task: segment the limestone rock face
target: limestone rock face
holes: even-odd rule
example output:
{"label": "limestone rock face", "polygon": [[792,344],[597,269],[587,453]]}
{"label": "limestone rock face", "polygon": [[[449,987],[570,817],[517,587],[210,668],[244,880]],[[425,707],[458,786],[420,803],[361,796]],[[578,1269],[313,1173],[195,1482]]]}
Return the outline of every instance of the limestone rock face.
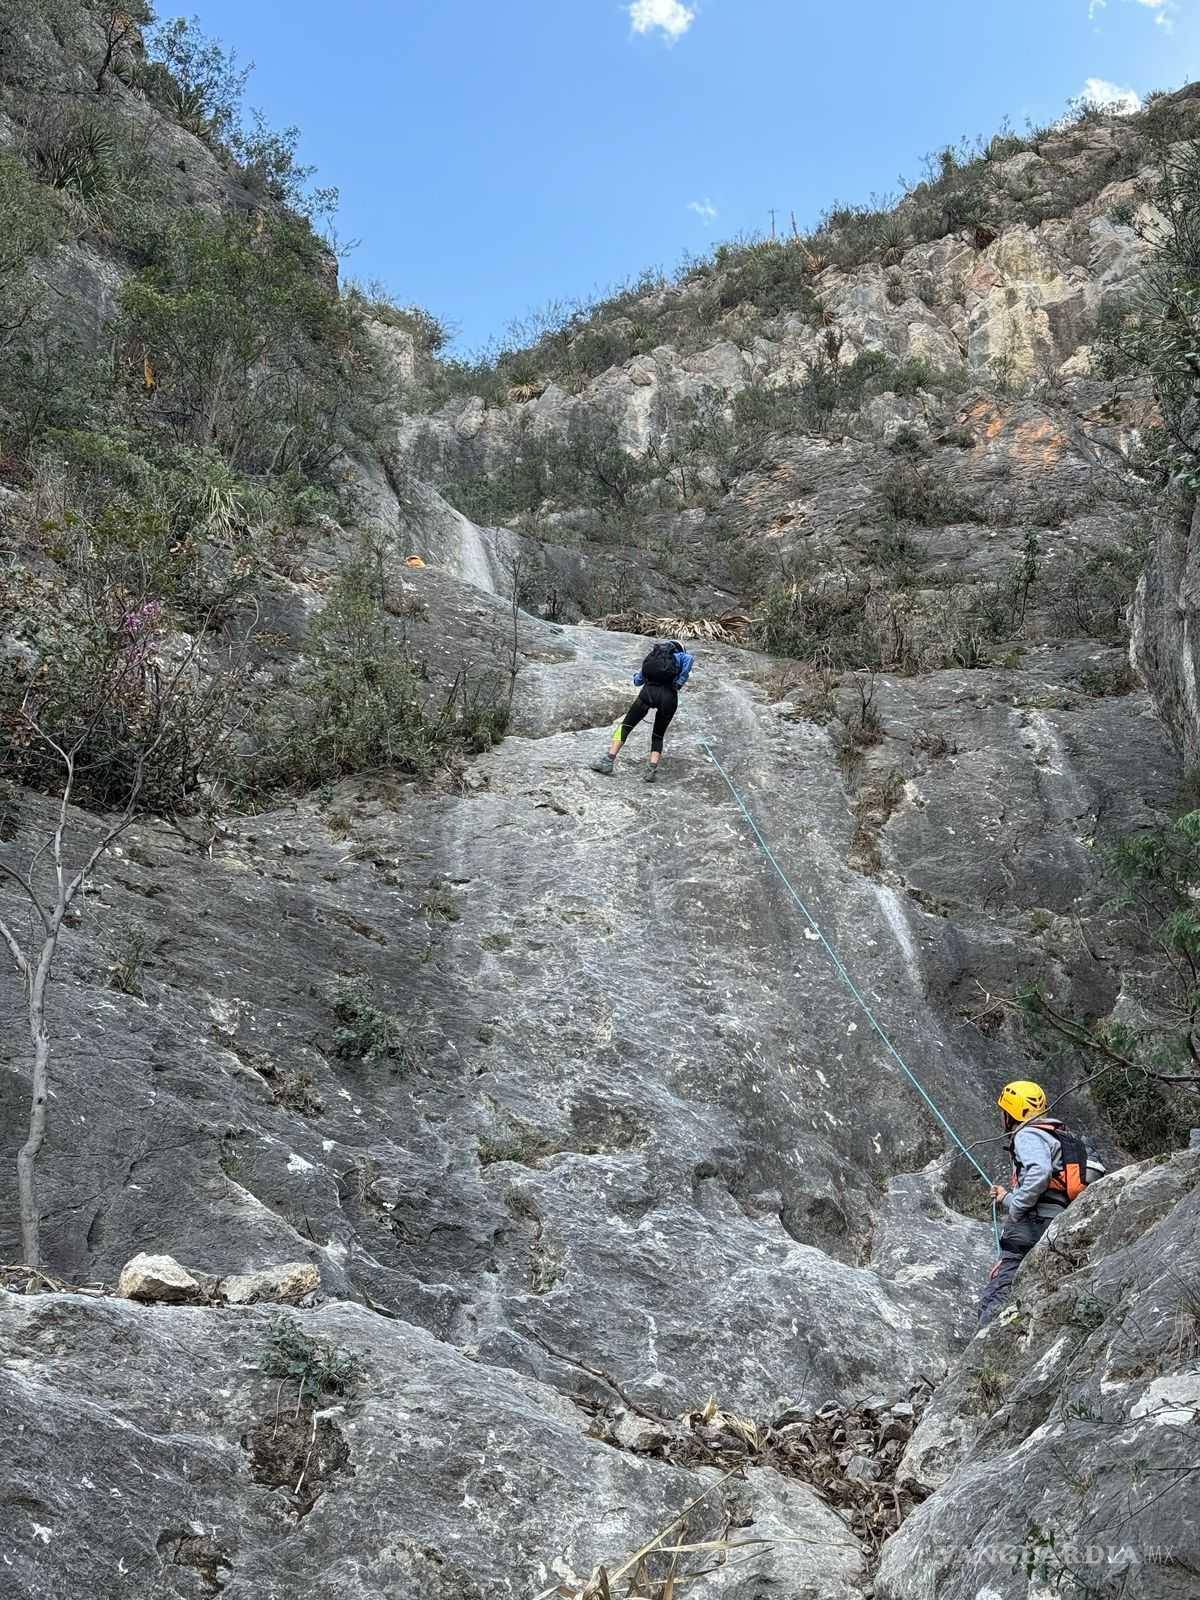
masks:
{"label": "limestone rock face", "polygon": [[975,1343],[928,1409],[907,1451],[901,1478],[935,1491],[886,1545],[876,1591],[885,1600],[971,1600],[984,1591],[998,1600],[1024,1600],[1030,1592],[1024,1562],[1043,1562],[1051,1573],[1087,1572],[1095,1582],[1165,1599],[1194,1592],[1200,1513],[1193,1483],[1200,1404],[1193,1270],[1200,1251],[1200,1154],[1180,1152],[1166,1161],[1126,1167],[1098,1182],[1058,1221],[1023,1269],[1014,1301]]}
{"label": "limestone rock face", "polygon": [[1197,673],[1200,668],[1200,515],[1183,503],[1160,521],[1149,561],[1140,583],[1134,607],[1132,654],[1135,665],[1153,686],[1162,715],[1184,752],[1187,765],[1192,768],[1200,758],[1200,692]]}
{"label": "limestone rock face", "polygon": [[[1145,1509],[1146,1544],[1194,1551],[1194,1354],[1185,1293],[1197,1252],[1195,1158],[1120,1170],[1087,1196],[1028,1264],[1013,1314],[974,1339],[974,1302],[993,1255],[983,1176],[946,1133],[839,977],[798,896],[925,1091],[990,1177],[1004,1175],[993,1110],[997,1085],[1032,1068],[1009,998],[1030,981],[1091,1018],[1112,1012],[1138,948],[1112,915],[1105,847],[1168,814],[1200,749],[1194,637],[1196,534],[1184,521],[1159,539],[1137,603],[1132,675],[1124,619],[1141,510],[1098,490],[1093,455],[1127,449],[1149,416],[1143,391],[1096,377],[1096,318],[1134,291],[1145,245],[1127,222],[1137,170],[1108,123],[996,164],[988,179],[1029,214],[817,269],[793,305],[717,307],[688,347],[647,339],[607,371],[543,373],[506,396],[459,396],[352,464],[356,526],[321,526],[269,594],[263,648],[280,679],[302,662],[308,626],[362,530],[404,528],[389,597],[433,696],[496,672],[514,688],[508,737],[467,765],[419,785],[397,771],[363,773],[252,816],[135,825],[102,863],[56,967],[53,1113],[40,1170],[46,1264],[58,1280],[116,1285],[117,1294],[0,1293],[0,1570],[16,1594],[168,1600],[519,1600],[580,1593],[602,1565],[623,1597],[643,1545],[671,1531],[713,1555],[703,1594],[751,1600],[845,1600],[869,1594],[870,1560],[828,1496],[767,1452],[715,1466],[681,1417],[718,1408],[744,1446],[768,1422],[833,1407],[891,1415],[898,1458],[914,1391],[938,1390],[904,1458],[905,1505],[930,1492],[885,1551],[877,1593],[901,1600],[1034,1600],[1017,1562],[1031,1527],[1073,1526],[1120,1547],[1141,1461],[1154,1453],[1184,1489]],[[660,445],[670,407],[699,408],[720,442],[752,388],[767,417],[759,450],[703,457],[677,504],[661,480],[610,522],[563,506],[509,528],[482,526],[453,505],[449,485],[503,470],[524,445],[602,415],[628,453]],[[607,779],[588,769],[630,700],[647,635],[702,634],[656,788],[640,784],[644,729]],[[21,986],[0,988],[0,1262],[16,1259],[13,1165],[29,1103]],[[71,327],[97,341],[125,268],[81,243],[50,264]],[[209,153],[173,126],[161,142],[180,206],[249,203]],[[878,353],[892,377],[851,415],[806,413],[793,386]],[[347,1035],[336,997],[347,980],[362,983],[400,1041],[381,1059]],[[1135,1573],[1139,1596],[1180,1600],[1193,1579],[1175,1555]],[[396,470],[420,440],[464,470],[441,491]],[[146,953],[141,997],[106,987],[112,952],[136,933]],[[775,654],[743,647],[770,594],[796,626]],[[4,842],[29,840],[51,801],[29,793],[5,798]],[[858,1437],[833,1441],[840,1472],[865,1495],[879,1468]],[[401,390],[420,377],[412,340],[384,329]],[[1097,1108],[1078,1093],[1071,1113],[1120,1164]],[[647,303],[698,302],[699,283],[649,290]],[[657,1429],[680,1445],[669,1461],[642,1441]],[[1079,1074],[1039,1062],[1053,1095]],[[27,501],[1,490],[0,515],[31,515]],[[96,819],[72,813],[73,839],[92,837]]]}
{"label": "limestone rock face", "polygon": [[[746,1541],[715,1592],[734,1600],[753,1600],[766,1586],[823,1600],[852,1600],[860,1591],[863,1555],[844,1523],[803,1484],[764,1470],[745,1482],[711,1469],[692,1474],[590,1438],[590,1411],[524,1375],[472,1359],[417,1328],[345,1304],[293,1315],[299,1333],[360,1362],[361,1382],[347,1397],[326,1396],[292,1444],[296,1386],[257,1370],[269,1345],[272,1313],[143,1308],[65,1295],[23,1299],[0,1294],[0,1355],[6,1368],[6,1421],[22,1448],[0,1458],[0,1532],[12,1594],[113,1594],[112,1574],[133,1594],[200,1595],[218,1589],[229,1600],[304,1592],[321,1600],[373,1600],[382,1594],[521,1600],[563,1586],[579,1591],[601,1564],[614,1574],[647,1543],[677,1522],[687,1542]],[[97,1365],[93,1352],[119,1348],[121,1361]],[[302,1468],[310,1477],[306,1496],[295,1492]]]}

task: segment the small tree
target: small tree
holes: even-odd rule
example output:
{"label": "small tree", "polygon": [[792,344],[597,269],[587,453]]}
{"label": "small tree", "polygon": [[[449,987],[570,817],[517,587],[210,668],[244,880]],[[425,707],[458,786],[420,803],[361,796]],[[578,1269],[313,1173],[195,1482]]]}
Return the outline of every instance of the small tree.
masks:
{"label": "small tree", "polygon": [[102,5],[99,18],[105,53],[96,74],[96,88],[98,93],[103,93],[110,71],[126,69],[133,53],[141,42],[141,29],[153,22],[153,13],[146,0],[124,0],[122,5]]}
{"label": "small tree", "polygon": [[149,88],[167,103],[182,125],[198,136],[213,142],[224,142],[238,127],[242,97],[253,67],[239,68],[237,55],[201,32],[198,18],[176,17],[161,24],[150,38],[151,71],[146,75]]}
{"label": "small tree", "polygon": [[[170,635],[167,608],[157,596],[164,572],[146,556],[108,550],[88,532],[77,535],[69,587],[29,575],[0,589],[0,622],[25,633],[27,655],[7,662],[0,684],[0,706],[8,735],[3,775],[54,794],[52,819],[24,849],[19,840],[0,846],[0,878],[16,892],[28,915],[25,930],[10,911],[0,915],[0,936],[24,984],[32,1056],[31,1099],[27,1136],[16,1161],[23,1261],[32,1268],[41,1263],[37,1168],[47,1132],[52,1055],[47,997],[61,938],[73,905],[97,865],[139,815],[195,806],[202,778],[221,769],[233,735],[231,715],[243,677],[247,641],[230,643],[216,660],[212,653],[221,629],[216,605],[188,637]],[[72,807],[88,801],[107,810],[93,836]]]}
{"label": "small tree", "polygon": [[555,488],[559,499],[567,499],[572,493],[580,495],[590,504],[613,510],[618,516],[625,511],[635,490],[650,479],[650,468],[639,458],[623,447],[616,413],[605,407],[577,407],[571,414],[560,452],[555,459]]}
{"label": "small tree", "polygon": [[1150,1154],[1174,1146],[1186,1131],[1200,1088],[1200,923],[1195,896],[1200,883],[1200,812],[1189,812],[1170,826],[1127,836],[1108,853],[1108,863],[1121,888],[1113,907],[1129,931],[1147,946],[1155,958],[1144,973],[1126,968],[1125,983],[1138,1008],[1127,1007],[1124,1015],[1093,1021],[1074,1015],[1035,984],[1022,991],[1017,999],[1033,1038],[1046,1049],[1074,1052],[1089,1066],[1092,1096],[1115,1124],[1122,1144],[1134,1154]]}

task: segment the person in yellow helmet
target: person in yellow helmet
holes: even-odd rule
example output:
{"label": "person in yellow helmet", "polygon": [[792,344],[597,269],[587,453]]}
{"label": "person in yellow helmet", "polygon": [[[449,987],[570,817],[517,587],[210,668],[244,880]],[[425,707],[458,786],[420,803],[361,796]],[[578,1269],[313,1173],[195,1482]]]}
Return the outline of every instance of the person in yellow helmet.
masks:
{"label": "person in yellow helmet", "polygon": [[1010,1294],[1019,1267],[1059,1213],[1088,1182],[1088,1154],[1085,1145],[1059,1121],[1047,1115],[1048,1101],[1042,1086],[1026,1079],[1007,1083],[996,1102],[1003,1114],[1013,1165],[1012,1189],[996,1184],[991,1192],[1003,1215],[1000,1239],[1001,1253],[984,1290],[979,1307],[979,1326],[985,1326],[999,1311]]}

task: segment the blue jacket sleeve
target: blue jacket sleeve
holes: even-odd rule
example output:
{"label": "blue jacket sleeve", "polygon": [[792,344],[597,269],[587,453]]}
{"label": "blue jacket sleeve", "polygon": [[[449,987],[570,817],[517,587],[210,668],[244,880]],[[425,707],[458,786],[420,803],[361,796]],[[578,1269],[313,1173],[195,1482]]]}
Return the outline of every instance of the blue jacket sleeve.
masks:
{"label": "blue jacket sleeve", "polygon": [[644,683],[644,677],[640,669],[633,677],[633,683],[638,686],[642,686]]}
{"label": "blue jacket sleeve", "polygon": [[678,652],[675,657],[679,670],[675,680],[675,688],[681,688],[686,685],[695,662],[695,657],[689,652]]}

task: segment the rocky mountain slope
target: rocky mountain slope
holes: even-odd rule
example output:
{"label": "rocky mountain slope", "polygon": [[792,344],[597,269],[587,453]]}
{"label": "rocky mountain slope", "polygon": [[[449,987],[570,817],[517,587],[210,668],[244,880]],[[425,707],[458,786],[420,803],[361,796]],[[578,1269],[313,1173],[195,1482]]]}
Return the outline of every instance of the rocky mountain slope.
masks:
{"label": "rocky mountain slope", "polygon": [[[1134,676],[1125,615],[1158,523],[1132,450],[1153,412],[1145,385],[1100,371],[1097,332],[1145,260],[1143,172],[1190,128],[1199,99],[1185,91],[1132,121],[1099,115],[951,167],[866,236],[861,215],[832,221],[827,237],[734,254],[698,278],[658,285],[468,380],[433,361],[403,318],[374,308],[403,414],[391,432],[353,452],[354,514],[297,529],[267,578],[259,685],[294,683],[359,533],[388,528],[388,615],[437,695],[467,666],[516,673],[508,737],[422,777],[387,764],[171,821],[142,818],[99,865],[63,942],[53,987],[54,1097],[42,1166],[43,1271],[6,1271],[0,1321],[8,1447],[0,1471],[0,1593],[73,1597],[421,1595],[424,1600],[514,1600],[552,1594],[959,1597],[1193,1592],[1195,1155],[1132,1164],[1105,1100],[1076,1091],[1069,1110],[1119,1169],[1079,1204],[1030,1264],[1016,1315],[973,1342],[974,1300],[993,1253],[982,1183],[897,1071],[763,858],[712,756],[726,769],[806,903],[946,1116],[996,1176],[995,1088],[1033,1070],[1064,1091],[1081,1063],[1037,1057],[1010,1004],[1025,981],[1087,1018],[1128,1005],[1148,952],[1112,911],[1104,846],[1174,813],[1182,774],[1168,675],[1183,677],[1169,576],[1143,584]],[[624,704],[656,613],[708,630],[656,790],[586,770]],[[18,1259],[10,1174],[28,1102],[24,995],[3,980],[0,1260]],[[226,1303],[222,1279],[302,1261],[321,1279],[299,1308]],[[137,94],[120,88],[164,152],[192,138],[220,208],[243,204],[219,155]],[[8,794],[2,837],[15,860],[36,841],[53,799],[29,788]],[[16,473],[3,501],[15,567],[37,490]],[[183,1264],[156,1288],[118,1280],[139,1252]],[[94,278],[66,277],[82,319],[106,325]],[[89,234],[82,244],[119,285],[131,261]],[[70,835],[82,848],[102,819],[75,810]]]}

